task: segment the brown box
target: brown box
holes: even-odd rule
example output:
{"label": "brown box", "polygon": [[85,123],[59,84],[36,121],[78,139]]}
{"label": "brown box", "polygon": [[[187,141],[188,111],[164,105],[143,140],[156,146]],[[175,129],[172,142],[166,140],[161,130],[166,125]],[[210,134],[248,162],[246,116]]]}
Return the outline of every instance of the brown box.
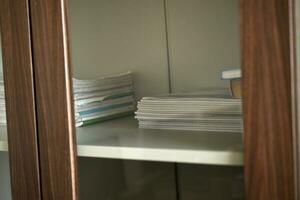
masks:
{"label": "brown box", "polygon": [[230,80],[230,84],[232,96],[236,98],[242,98],[242,88],[241,79],[232,79],[234,80]]}

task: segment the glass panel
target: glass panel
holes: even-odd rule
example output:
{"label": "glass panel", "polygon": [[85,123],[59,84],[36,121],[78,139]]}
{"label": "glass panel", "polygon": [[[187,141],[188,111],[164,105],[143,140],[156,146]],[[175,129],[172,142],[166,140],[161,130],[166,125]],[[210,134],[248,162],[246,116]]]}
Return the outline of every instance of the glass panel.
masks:
{"label": "glass panel", "polygon": [[71,46],[73,69],[73,81],[77,131],[80,197],[84,200],[98,199],[159,200],[191,200],[195,199],[224,200],[239,200],[244,198],[242,135],[242,113],[241,109],[239,29],[239,0],[92,0],[87,3],[80,0],[70,0]]}
{"label": "glass panel", "polygon": [[0,36],[0,178],[0,199],[10,200],[11,198],[10,178],[9,163],[8,151],[7,136],[6,120],[5,103],[4,91],[3,74],[2,50],[1,41],[1,34]]}

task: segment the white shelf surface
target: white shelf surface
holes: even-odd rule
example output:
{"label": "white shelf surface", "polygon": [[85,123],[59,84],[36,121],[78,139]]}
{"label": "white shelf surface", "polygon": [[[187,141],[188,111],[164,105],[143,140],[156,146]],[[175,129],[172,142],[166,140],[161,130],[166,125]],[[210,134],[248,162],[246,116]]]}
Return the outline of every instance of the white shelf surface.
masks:
{"label": "white shelf surface", "polygon": [[8,147],[7,136],[7,127],[5,126],[0,126],[0,151],[8,151]]}
{"label": "white shelf surface", "polygon": [[[81,157],[107,158],[152,161],[187,163],[216,165],[243,166],[243,155],[242,138],[241,134],[233,133],[191,132],[156,130],[143,130],[138,128],[137,121],[131,117],[121,119],[113,120],[81,128],[77,128],[77,144],[78,156]],[[7,136],[6,127],[0,127],[0,151],[8,151]]]}
{"label": "white shelf surface", "polygon": [[235,133],[192,132],[176,131],[154,130],[143,130],[138,128],[137,121],[131,116],[126,118],[113,120],[81,128],[77,128],[77,148],[79,157],[111,158],[118,159],[171,162],[182,163],[188,163],[214,165],[243,166],[243,154],[242,135]]}

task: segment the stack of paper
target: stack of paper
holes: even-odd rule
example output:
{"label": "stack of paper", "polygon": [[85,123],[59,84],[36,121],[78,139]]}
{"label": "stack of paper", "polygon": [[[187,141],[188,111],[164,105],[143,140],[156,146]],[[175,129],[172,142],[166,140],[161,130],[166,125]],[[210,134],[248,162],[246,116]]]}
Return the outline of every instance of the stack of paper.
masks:
{"label": "stack of paper", "polygon": [[138,110],[136,113],[136,118],[138,119],[140,128],[149,129],[164,129],[177,130],[200,131],[229,132],[242,132],[242,105],[240,99],[236,99],[226,96],[212,95],[208,96],[198,95],[166,95],[168,96],[154,97],[144,97],[138,104]]}
{"label": "stack of paper", "polygon": [[74,93],[75,107],[75,118],[77,127],[92,124],[106,120],[116,118],[133,114],[135,107],[133,84],[132,75],[129,71],[128,73],[124,73],[92,80],[81,80],[73,78]]}
{"label": "stack of paper", "polygon": [[5,100],[4,85],[4,81],[2,76],[0,76],[0,125],[5,125],[7,124],[6,117],[6,111]]}

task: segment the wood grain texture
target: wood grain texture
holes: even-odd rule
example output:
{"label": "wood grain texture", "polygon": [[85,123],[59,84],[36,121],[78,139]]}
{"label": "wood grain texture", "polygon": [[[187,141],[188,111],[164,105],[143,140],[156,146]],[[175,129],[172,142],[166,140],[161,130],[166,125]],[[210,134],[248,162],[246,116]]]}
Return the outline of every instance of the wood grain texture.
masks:
{"label": "wood grain texture", "polygon": [[68,28],[66,24],[67,18],[67,2],[64,0],[49,0],[45,1],[35,0],[30,0],[31,10],[31,17],[33,41],[33,50],[36,93],[37,114],[41,170],[42,184],[42,192],[43,200],[51,199],[64,200],[73,200],[77,199],[77,172],[76,168],[77,162],[74,123],[74,118],[72,88],[69,57]]}
{"label": "wood grain texture", "polygon": [[248,200],[291,200],[295,199],[294,192],[294,174],[292,120],[291,68],[290,51],[289,17],[290,12],[289,1],[285,0],[241,0],[241,32],[242,54],[243,74],[244,118],[245,134],[244,138],[245,150],[245,162],[246,194]]}
{"label": "wood grain texture", "polygon": [[295,186],[294,184],[295,190],[295,199],[299,200],[299,179],[300,181],[299,166],[300,162],[299,157],[299,146],[299,126],[298,122],[299,118],[299,112],[298,107],[299,109],[298,100],[299,94],[298,92],[299,88],[298,83],[297,83],[299,79],[298,76],[299,69],[297,69],[297,48],[296,50],[297,42],[299,40],[296,39],[297,35],[297,23],[296,19],[297,13],[298,8],[297,8],[299,0],[287,0],[289,1],[290,11],[290,20],[289,18],[290,24],[290,49],[291,71],[291,79],[292,85],[291,83],[292,107],[292,118],[293,130],[294,164],[294,178]]}
{"label": "wood grain texture", "polygon": [[27,0],[0,0],[1,31],[3,52],[3,70],[5,83],[6,105],[8,122],[7,126],[8,130],[8,138],[11,176],[12,194],[13,200],[40,200],[40,189],[39,168],[37,140],[34,90],[32,60],[30,34],[29,19],[28,4]]}

